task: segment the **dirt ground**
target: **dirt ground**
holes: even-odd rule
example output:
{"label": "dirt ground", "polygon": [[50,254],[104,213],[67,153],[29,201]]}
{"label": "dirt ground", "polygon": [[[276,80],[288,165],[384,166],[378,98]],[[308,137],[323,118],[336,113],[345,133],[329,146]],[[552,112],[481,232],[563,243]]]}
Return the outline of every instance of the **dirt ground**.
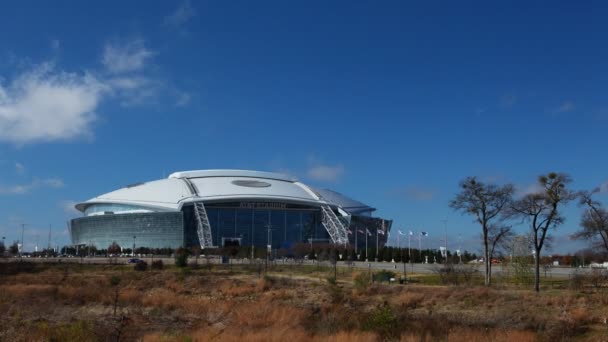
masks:
{"label": "dirt ground", "polygon": [[487,288],[474,285],[441,285],[369,283],[369,274],[340,269],[336,280],[332,269],[296,267],[287,268],[273,267],[264,273],[262,267],[250,266],[229,267],[220,265],[138,271],[127,265],[19,265],[15,264],[0,264],[0,341],[311,341],[511,341],[608,341],[608,290],[601,287],[555,288],[536,293],[527,288],[508,286]]}

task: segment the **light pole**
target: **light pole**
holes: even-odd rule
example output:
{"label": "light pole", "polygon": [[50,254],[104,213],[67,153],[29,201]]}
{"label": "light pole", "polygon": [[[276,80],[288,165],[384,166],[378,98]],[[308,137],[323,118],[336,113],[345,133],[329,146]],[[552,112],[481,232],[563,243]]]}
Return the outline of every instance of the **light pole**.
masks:
{"label": "light pole", "polygon": [[445,239],[445,257],[444,262],[446,266],[448,262],[448,246],[447,227],[447,222],[448,222],[447,218],[443,220],[442,221],[440,221],[444,223]]}
{"label": "light pole", "polygon": [[132,256],[136,255],[135,254],[135,248],[136,246],[135,241],[136,237],[134,234],[133,239],[133,245]]}
{"label": "light pole", "polygon": [[24,247],[24,229],[26,225],[27,224],[22,223],[22,231],[21,244],[21,248],[19,250],[20,260],[22,257],[22,255]]}
{"label": "light pole", "polygon": [[[267,231],[267,248],[266,267],[266,271],[267,269],[269,260],[272,249],[272,241],[271,237],[272,231],[271,229],[272,225],[271,226],[270,221],[269,219],[269,224],[266,225]],[[270,213],[269,216],[270,218]]]}

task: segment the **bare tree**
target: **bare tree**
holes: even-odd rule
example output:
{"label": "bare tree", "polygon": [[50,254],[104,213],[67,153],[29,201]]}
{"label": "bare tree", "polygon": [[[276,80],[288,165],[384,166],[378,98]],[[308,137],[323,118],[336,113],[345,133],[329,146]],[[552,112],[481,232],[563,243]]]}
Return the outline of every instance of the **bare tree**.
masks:
{"label": "bare tree", "polygon": [[580,224],[583,229],[576,233],[572,236],[576,238],[586,239],[593,242],[593,247],[601,248],[608,252],[608,210],[602,207],[601,203],[592,199],[592,195],[599,192],[601,189],[596,189],[591,192],[581,192],[580,195],[579,205],[586,208],[582,215]]}
{"label": "bare tree", "polygon": [[571,181],[570,177],[564,173],[551,173],[538,177],[538,184],[540,189],[538,192],[526,194],[520,199],[514,202],[510,209],[510,214],[514,217],[518,217],[525,221],[529,222],[531,231],[530,238],[534,252],[534,267],[535,271],[534,286],[535,291],[539,292],[540,272],[540,266],[541,252],[548,239],[548,232],[550,228],[555,228],[562,224],[565,220],[560,211],[561,207],[576,198],[576,193],[568,189],[567,186]]}
{"label": "bare tree", "polygon": [[113,241],[111,245],[109,246],[108,246],[107,250],[108,254],[120,254],[121,250],[121,247],[115,242],[117,241]]}
{"label": "bare tree", "polygon": [[482,231],[482,241],[484,250],[485,272],[485,286],[491,286],[491,261],[494,253],[500,246],[502,241],[511,235],[511,227],[503,224],[503,217],[501,214],[509,205],[512,201],[512,197],[514,192],[514,187],[510,184],[500,186],[493,184],[486,184],[477,180],[476,177],[469,177],[459,183],[461,190],[454,199],[450,201],[450,207],[463,213],[475,216],[475,221],[481,225]]}

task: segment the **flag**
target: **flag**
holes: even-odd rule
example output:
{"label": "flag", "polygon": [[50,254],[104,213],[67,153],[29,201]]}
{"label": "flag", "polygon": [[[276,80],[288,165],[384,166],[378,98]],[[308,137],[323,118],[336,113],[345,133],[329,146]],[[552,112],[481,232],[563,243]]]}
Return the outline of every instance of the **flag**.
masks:
{"label": "flag", "polygon": [[410,236],[413,236],[414,235],[413,231],[410,230],[409,233]]}
{"label": "flag", "polygon": [[370,236],[372,236],[372,234],[367,228],[366,230],[367,234]]}
{"label": "flag", "polygon": [[421,232],[420,235],[425,237],[429,235],[428,234],[427,232]]}
{"label": "flag", "polygon": [[382,230],[378,229],[377,232],[378,234],[385,235],[385,232]]}
{"label": "flag", "polygon": [[406,235],[400,230],[398,230],[399,235]]}
{"label": "flag", "polygon": [[364,234],[364,231],[362,230],[357,230],[358,233],[363,234]]}
{"label": "flag", "polygon": [[352,231],[350,230],[349,230],[346,232],[350,235],[352,235]]}

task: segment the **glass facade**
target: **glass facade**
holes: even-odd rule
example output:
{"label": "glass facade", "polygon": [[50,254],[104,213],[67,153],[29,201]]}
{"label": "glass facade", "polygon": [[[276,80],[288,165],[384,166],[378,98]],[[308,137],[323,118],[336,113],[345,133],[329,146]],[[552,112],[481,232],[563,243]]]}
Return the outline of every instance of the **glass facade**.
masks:
{"label": "glass facade", "polygon": [[136,247],[163,248],[177,248],[181,246],[184,240],[183,221],[183,216],[181,212],[157,212],[153,213],[142,213],[98,215],[79,218],[71,220],[71,236],[73,244],[93,245],[100,249],[107,249],[114,241],[124,248],[133,248],[134,238]]}
{"label": "glass facade", "polygon": [[[308,242],[311,237],[314,241],[329,241],[329,235],[321,224],[319,208],[296,205],[272,203],[264,203],[238,202],[236,203],[221,203],[205,205],[212,232],[213,244],[222,247],[226,241],[233,241],[238,240],[241,246],[265,247],[270,242],[273,248],[289,248],[295,243]],[[199,243],[198,239],[196,221],[192,206],[184,206],[185,237],[187,245]]]}
{"label": "glass facade", "polygon": [[153,212],[148,208],[138,206],[122,204],[117,204],[111,203],[105,204],[95,204],[88,206],[85,210],[85,216],[98,215],[108,213],[116,213],[132,211],[149,212]]}
{"label": "glass facade", "polygon": [[[316,207],[284,203],[260,202],[231,202],[227,203],[206,203],[205,205],[212,232],[213,245],[220,247],[227,245],[253,246],[264,248],[270,243],[273,249],[290,249],[295,243],[309,243],[311,239],[315,243],[331,243],[331,238],[322,224],[320,208]],[[102,250],[115,241],[121,246],[131,248],[133,244],[133,236],[136,236],[135,243],[137,247],[162,248],[166,247],[173,248],[201,245],[197,233],[197,222],[192,205],[185,205],[180,212],[159,212],[92,215],[72,220],[71,231],[73,244],[94,245]],[[371,248],[377,244],[381,247],[385,245],[393,221],[365,216],[355,215],[340,219],[350,230],[349,238],[351,246],[357,244],[360,249],[365,246],[366,230],[370,232],[368,236],[368,244]]]}

